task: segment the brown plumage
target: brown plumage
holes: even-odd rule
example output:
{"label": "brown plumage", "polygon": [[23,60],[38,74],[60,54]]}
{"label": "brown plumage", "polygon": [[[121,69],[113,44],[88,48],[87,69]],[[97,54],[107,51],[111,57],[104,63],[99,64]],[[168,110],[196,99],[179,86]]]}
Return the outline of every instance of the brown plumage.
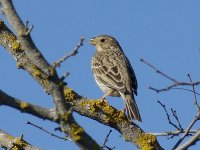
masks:
{"label": "brown plumage", "polygon": [[142,120],[139,113],[136,102],[134,98],[134,94],[137,95],[137,80],[135,76],[135,74],[131,65],[128,59],[125,55],[119,44],[116,39],[110,36],[106,35],[102,35],[95,37],[88,42],[96,47],[96,52],[92,59],[92,71],[95,79],[98,85],[102,90],[105,94],[102,98],[103,100],[107,96],[121,96],[125,103],[125,107],[127,111],[127,115],[129,120],[131,120],[135,119],[141,122]]}

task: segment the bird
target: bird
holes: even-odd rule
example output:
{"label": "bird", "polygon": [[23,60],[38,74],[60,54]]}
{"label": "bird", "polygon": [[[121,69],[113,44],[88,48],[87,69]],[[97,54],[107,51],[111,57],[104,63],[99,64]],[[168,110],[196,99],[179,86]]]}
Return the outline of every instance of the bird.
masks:
{"label": "bird", "polygon": [[137,95],[137,91],[138,85],[136,77],[133,69],[129,61],[118,42],[114,37],[107,35],[100,35],[90,39],[88,42],[92,45],[96,47],[96,49],[95,53],[92,58],[91,65],[92,72],[94,76],[94,78],[97,84],[100,88],[105,94],[103,95],[101,99],[106,101],[106,96],[119,97],[121,96],[125,104],[124,112],[127,111],[127,116],[129,121],[136,120],[137,120],[142,123],[142,120],[135,100],[134,95]]}

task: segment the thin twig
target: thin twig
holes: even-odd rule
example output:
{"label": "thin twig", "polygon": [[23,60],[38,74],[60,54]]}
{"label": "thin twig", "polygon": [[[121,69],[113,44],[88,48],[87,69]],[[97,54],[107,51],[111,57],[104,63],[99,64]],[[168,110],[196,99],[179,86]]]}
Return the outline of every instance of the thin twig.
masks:
{"label": "thin twig", "polygon": [[186,131],[182,136],[177,142],[172,149],[176,149],[184,139],[188,134],[193,125],[197,122],[195,121],[198,121],[200,117],[200,116],[199,112],[192,121],[186,130]]}
{"label": "thin twig", "polygon": [[68,140],[72,141],[70,139],[66,137],[64,138],[54,134],[47,130],[39,126],[28,121],[27,120],[26,124],[33,126],[39,129],[52,136],[65,141]]}
{"label": "thin twig", "polygon": [[112,131],[113,130],[110,130],[106,137],[102,146],[100,147],[103,148],[108,148],[106,149],[111,150],[115,149],[115,147],[111,148],[106,145],[106,144],[108,141],[108,139]]}
{"label": "thin twig", "polygon": [[75,56],[78,52],[79,48],[83,45],[83,41],[86,39],[82,37],[82,39],[81,37],[79,42],[74,49],[71,50],[71,51],[61,58],[53,63],[53,67],[56,68],[56,67],[60,67],[61,63],[63,62],[72,56]]}
{"label": "thin twig", "polygon": [[164,104],[163,104],[158,100],[157,102],[162,106],[166,114],[169,125],[170,124],[175,128],[178,130],[180,130],[178,126],[171,121],[169,113],[168,113],[166,108]]}
{"label": "thin twig", "polygon": [[188,149],[191,145],[195,145],[196,142],[199,141],[200,137],[200,129],[197,133],[196,131],[196,134],[193,136],[187,141],[182,145],[175,150],[184,150]]}
{"label": "thin twig", "polygon": [[150,86],[149,89],[150,89],[157,92],[157,93],[161,92],[168,91],[171,89],[176,89],[173,87],[182,86],[195,86],[200,84],[200,81],[196,81],[198,82],[187,83],[189,82],[180,82],[172,84],[166,87],[161,89],[157,89],[153,87]]}
{"label": "thin twig", "polygon": [[[200,105],[199,107],[197,100],[196,94],[195,90],[196,92],[194,85],[192,85],[193,92],[194,96],[194,104],[197,108],[197,111],[200,111]],[[189,73],[188,75],[189,79],[192,84],[192,79]]]}
{"label": "thin twig", "polygon": [[108,141],[108,139],[112,131],[113,130],[110,130],[105,139],[103,145],[107,145],[106,144]]}
{"label": "thin twig", "polygon": [[179,82],[175,79],[167,75],[159,70],[151,64],[143,59],[140,59],[140,61],[147,65],[156,71],[156,73],[158,73],[165,77],[173,82],[177,83]]}
{"label": "thin twig", "polygon": [[69,72],[65,72],[61,78],[60,77],[61,81],[64,81],[66,78],[67,77],[71,74]]}
{"label": "thin twig", "polygon": [[[177,130],[173,131],[169,131],[158,133],[154,133],[150,132],[149,134],[151,134],[157,136],[167,136],[178,135],[182,133],[185,133],[187,131],[185,130],[181,130],[183,131]],[[193,134],[197,132],[197,130],[191,130],[190,129],[189,134]]]}
{"label": "thin twig", "polygon": [[173,89],[177,90],[175,89],[187,91],[195,93],[195,94],[200,96],[200,93],[197,92],[189,89],[183,88],[171,88]]}
{"label": "thin twig", "polygon": [[30,21],[26,21],[25,28],[24,27],[24,32],[21,33],[21,36],[28,36],[33,29],[34,26],[32,24],[29,29],[29,26],[28,28],[29,22]]}
{"label": "thin twig", "polygon": [[[200,84],[200,81],[192,82],[180,82],[166,74],[159,70],[154,66],[145,60],[144,59],[140,59],[141,63],[142,62],[151,68],[157,72],[155,73],[159,73],[160,74],[169,80],[173,82],[174,83],[164,88],[160,89],[155,88],[151,86],[148,88],[150,89],[157,92],[157,93],[161,92],[168,91],[171,89],[175,89],[175,87],[180,86],[195,86]],[[190,91],[189,89],[188,91]],[[198,93],[197,95],[199,95]]]}
{"label": "thin twig", "polygon": [[183,129],[180,122],[175,109],[174,111],[172,107],[171,110],[171,111],[178,124],[179,128],[180,131],[184,130]]}

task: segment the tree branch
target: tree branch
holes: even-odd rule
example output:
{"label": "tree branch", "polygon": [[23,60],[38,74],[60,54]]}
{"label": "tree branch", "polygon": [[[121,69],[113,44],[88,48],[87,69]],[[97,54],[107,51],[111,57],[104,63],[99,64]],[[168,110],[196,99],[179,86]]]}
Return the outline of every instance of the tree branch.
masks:
{"label": "tree branch", "polygon": [[[194,104],[197,108],[197,110],[200,114],[200,106],[198,104],[196,94],[195,86],[193,84],[192,87],[194,98]],[[190,80],[191,84],[192,83],[192,79],[189,73],[188,76]]]}
{"label": "tree branch", "polygon": [[0,129],[0,147],[8,149],[14,149],[12,150],[17,149],[32,150],[42,150],[40,149],[35,147],[26,142],[23,138],[23,134],[21,137],[17,138],[12,136],[5,132]]}
{"label": "tree branch", "polygon": [[76,55],[77,54],[80,47],[83,46],[83,40],[84,42],[85,38],[80,38],[80,40],[76,47],[73,49],[68,53],[64,56],[55,62],[53,63],[53,67],[56,68],[56,67],[60,67],[61,63],[65,61],[69,58]]}
{"label": "tree branch", "polygon": [[[19,40],[22,47],[22,48],[30,61],[35,65],[42,71],[47,73],[48,71],[49,65],[47,61],[44,58],[34,43],[30,35],[31,34],[27,34],[29,30],[25,24],[24,26],[24,24],[17,13],[13,5],[12,0],[0,0],[0,2],[2,5],[2,10],[6,17],[9,23],[14,30],[17,36],[18,41]],[[45,70],[42,69],[46,68],[45,69]]]}
{"label": "tree branch", "polygon": [[[75,92],[69,89],[65,88],[65,96],[69,98],[74,95],[71,100],[72,110],[73,110],[82,115],[95,120],[103,124],[111,127],[115,129],[120,133],[121,133],[126,141],[129,141],[134,144],[138,147],[142,148],[144,146],[154,147],[158,150],[162,149],[159,145],[155,137],[148,133],[145,133],[140,127],[135,124],[130,122],[124,114],[124,113],[105,103],[99,100],[92,100],[83,98],[79,99],[76,99]],[[55,114],[54,110],[47,110],[39,106],[34,105],[18,99],[12,97],[1,91],[0,92],[0,105],[6,105],[14,108],[22,112],[26,113],[31,114],[42,119],[47,119],[51,121],[59,123],[59,120],[57,120]],[[36,113],[32,113],[32,109],[37,112]],[[150,141],[152,142],[147,142]]]}
{"label": "tree branch", "polygon": [[108,140],[110,135],[112,131],[113,130],[110,130],[106,137],[102,146],[100,147],[105,148],[107,148],[105,149],[112,150],[116,148],[114,147],[112,148],[108,146],[107,145]]}
{"label": "tree branch", "polygon": [[[51,76],[48,75],[44,72],[41,70],[45,70],[45,68],[41,69],[43,66],[38,67],[33,63],[30,60],[24,52],[22,48],[21,44],[17,39],[15,35],[8,29],[2,20],[0,20],[0,44],[8,50],[15,59],[16,59],[18,68],[22,68],[28,72],[44,89],[46,92],[52,95],[56,108],[56,112],[59,117],[60,125],[63,132],[71,139],[82,149],[91,149],[91,147],[93,147],[97,149],[100,149],[100,147],[84,130],[75,120],[72,115],[70,105],[71,104],[67,103],[64,97],[63,89],[65,84],[60,80],[57,74],[57,73],[53,67],[49,66],[48,67],[49,71],[51,72]],[[4,0],[0,0],[1,4],[4,9],[4,3],[1,2],[9,2],[11,1]],[[91,142],[86,142],[89,141]]]}
{"label": "tree branch", "polygon": [[66,141],[66,140],[70,140],[71,142],[71,139],[69,139],[66,137],[61,137],[57,135],[54,134],[46,129],[45,129],[42,127],[35,124],[31,122],[28,121],[25,123],[36,128],[43,131],[44,132],[56,138]]}
{"label": "tree branch", "polygon": [[163,104],[158,100],[157,102],[161,105],[164,110],[167,117],[168,123],[178,130],[180,130],[180,129],[176,124],[172,122],[169,114],[167,110],[165,105]]}
{"label": "tree branch", "polygon": [[[115,129],[120,133],[121,133],[126,141],[129,141],[139,148],[142,149],[146,146],[148,148],[152,148],[156,150],[161,150],[162,148],[157,141],[155,137],[150,134],[144,132],[139,126],[134,123],[129,121],[123,112],[118,110],[106,103],[99,100],[92,100],[83,98],[81,99],[73,100],[72,103],[72,109],[82,115],[88,117],[97,121],[103,124],[111,127]],[[150,141],[152,142],[147,142]]]}
{"label": "tree branch", "polygon": [[42,107],[26,102],[15,98],[10,96],[1,90],[0,91],[0,105],[3,105],[11,107],[16,109],[24,113],[27,113],[42,119],[46,119],[52,121],[58,121],[58,116],[56,114],[55,110],[52,110],[46,109]]}
{"label": "tree branch", "polygon": [[141,63],[142,62],[151,68],[156,71],[156,73],[160,74],[169,80],[173,82],[177,83],[179,82],[175,79],[162,72],[155,67],[154,66],[143,59],[140,59]]}
{"label": "tree branch", "polygon": [[177,142],[174,146],[173,149],[176,149],[185,138],[188,134],[190,130],[192,127],[196,122],[197,121],[200,119],[200,115],[199,112],[191,122],[187,129],[186,130],[186,131],[182,136]]}
{"label": "tree branch", "polygon": [[[188,130],[181,130],[183,131],[179,130],[174,130],[176,131],[169,131],[158,133],[149,132],[149,134],[151,134],[157,136],[178,136],[178,135],[186,132]],[[189,134],[193,134],[197,132],[197,130],[191,130],[190,129]]]}
{"label": "tree branch", "polygon": [[185,150],[189,148],[190,146],[195,145],[199,140],[200,142],[200,129],[198,132],[195,132],[197,133],[193,136],[187,141],[182,145],[175,150]]}
{"label": "tree branch", "polygon": [[[150,86],[149,89],[150,89],[158,93],[160,92],[169,91],[171,89],[178,89],[174,87],[181,86],[195,86],[200,84],[200,81],[192,82],[182,82],[178,81],[175,79],[166,74],[159,70],[154,66],[145,60],[144,59],[140,59],[141,63],[142,62],[151,68],[157,72],[155,73],[158,73],[165,77],[167,79],[173,82],[174,83],[164,88],[160,89],[155,88]],[[182,89],[185,90],[190,91],[192,92],[196,92],[194,91],[193,91],[186,89]],[[196,94],[198,94],[197,92]]]}

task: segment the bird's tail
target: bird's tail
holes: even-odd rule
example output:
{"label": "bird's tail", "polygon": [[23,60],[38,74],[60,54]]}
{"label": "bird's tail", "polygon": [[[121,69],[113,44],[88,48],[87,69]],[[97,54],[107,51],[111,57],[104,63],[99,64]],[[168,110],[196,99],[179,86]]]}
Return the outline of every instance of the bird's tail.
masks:
{"label": "bird's tail", "polygon": [[130,94],[125,94],[120,92],[120,94],[125,103],[126,108],[127,112],[128,119],[132,121],[134,119],[138,120],[138,121],[142,122],[142,120],[137,106],[136,102],[134,98],[135,97]]}

